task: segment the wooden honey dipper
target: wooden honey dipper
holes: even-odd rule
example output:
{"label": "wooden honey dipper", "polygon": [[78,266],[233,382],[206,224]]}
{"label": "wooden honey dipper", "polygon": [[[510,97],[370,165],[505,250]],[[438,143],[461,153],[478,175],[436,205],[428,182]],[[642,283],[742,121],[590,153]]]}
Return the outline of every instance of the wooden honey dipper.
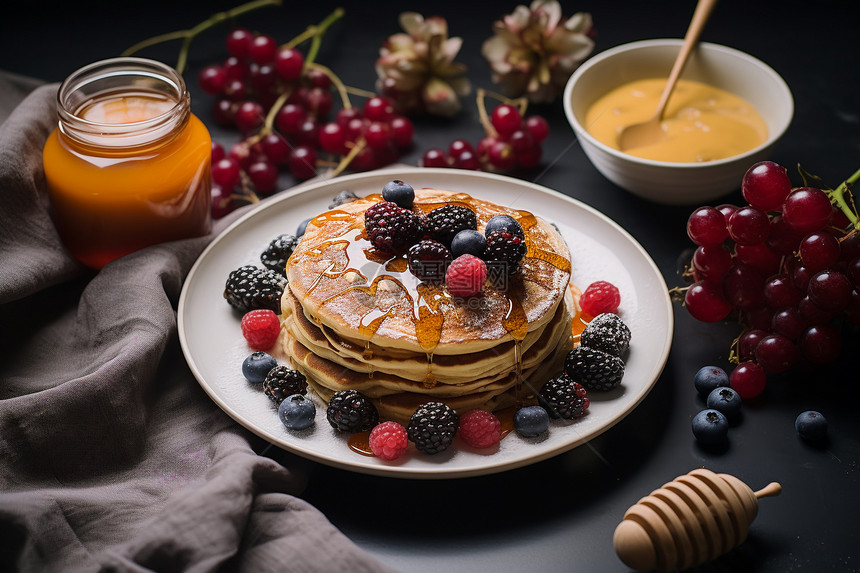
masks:
{"label": "wooden honey dipper", "polygon": [[755,493],[741,480],[729,474],[719,474],[700,468],[678,477],[640,500],[626,511],[614,534],[614,547],[621,561],[630,568],[640,571],[672,571],[690,568],[714,559],[742,543],[746,538],[749,526],[758,513],[758,498],[780,495],[782,487],[774,481]]}

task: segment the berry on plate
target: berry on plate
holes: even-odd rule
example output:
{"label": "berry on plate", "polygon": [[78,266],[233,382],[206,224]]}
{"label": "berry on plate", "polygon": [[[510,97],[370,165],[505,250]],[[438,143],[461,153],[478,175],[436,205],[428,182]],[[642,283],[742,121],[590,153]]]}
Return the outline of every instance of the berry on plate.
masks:
{"label": "berry on plate", "polygon": [[397,459],[405,453],[408,447],[408,435],[405,427],[398,423],[393,421],[386,421],[377,425],[370,431],[369,438],[369,445],[374,455],[386,461],[392,461]]}
{"label": "berry on plate", "polygon": [[280,302],[286,282],[285,277],[269,269],[263,269],[250,265],[245,265],[231,272],[228,277],[223,295],[229,304],[238,310],[245,312],[255,309],[269,309],[275,312],[280,312]]}
{"label": "berry on plate", "polygon": [[475,295],[481,292],[487,277],[487,268],[485,262],[481,259],[469,254],[465,254],[454,259],[448,267],[445,277],[448,290],[451,296],[467,298]]}
{"label": "berry on plate", "polygon": [[608,353],[620,357],[628,350],[631,337],[631,333],[629,328],[618,315],[611,313],[601,313],[590,321],[581,334],[580,341],[581,345]]}
{"label": "berry on plate", "polygon": [[316,408],[313,402],[308,398],[300,394],[295,394],[285,398],[280,404],[278,408],[278,416],[286,428],[293,430],[303,430],[313,425],[315,420]]}
{"label": "berry on plate", "polygon": [[482,409],[472,409],[464,413],[460,416],[460,420],[458,432],[461,438],[469,445],[476,448],[488,448],[497,445],[500,441],[502,436],[501,431],[501,421],[492,413]]}
{"label": "berry on plate", "polygon": [[611,390],[619,385],[624,375],[624,362],[618,357],[602,351],[582,346],[578,346],[570,351],[565,359],[564,370],[565,374],[589,390],[606,391]]}
{"label": "berry on plate", "polygon": [[592,316],[596,316],[603,313],[617,313],[620,302],[620,294],[618,288],[608,281],[597,281],[590,284],[583,293],[579,301],[582,311]]}
{"label": "berry on plate", "polygon": [[393,202],[402,207],[407,209],[411,209],[413,205],[415,195],[414,190],[411,185],[399,179],[395,179],[385,184],[382,190],[382,196],[385,201]]}
{"label": "berry on plate", "polygon": [[542,406],[527,406],[517,410],[514,416],[514,428],[522,437],[536,437],[548,431],[550,418],[548,413]]}
{"label": "berry on plate", "polygon": [[587,406],[584,388],[565,373],[561,373],[547,381],[540,390],[538,394],[538,400],[542,408],[546,410],[550,417],[556,419],[560,418],[568,420],[573,420],[582,416]]}
{"label": "berry on plate", "polygon": [[255,351],[244,359],[242,365],[242,371],[243,375],[249,382],[261,384],[265,379],[267,374],[278,365],[276,359],[265,351]]}
{"label": "berry on plate", "polygon": [[280,364],[268,372],[263,382],[263,390],[266,396],[279,405],[286,397],[295,394],[305,395],[307,392],[307,382],[305,376],[297,370],[293,370]]}
{"label": "berry on plate", "polygon": [[433,455],[444,451],[451,445],[459,424],[459,417],[455,411],[442,402],[428,402],[418,407],[411,417],[407,429],[408,436],[419,451]]}
{"label": "berry on plate", "polygon": [[367,397],[355,390],[342,390],[335,393],[329,401],[326,414],[327,419],[333,428],[342,432],[359,432],[371,430],[378,422],[378,410]]}
{"label": "berry on plate", "polygon": [[266,351],[272,348],[277,340],[280,330],[280,321],[278,317],[272,310],[266,309],[256,309],[248,312],[243,315],[240,325],[242,333],[248,344],[254,350]]}

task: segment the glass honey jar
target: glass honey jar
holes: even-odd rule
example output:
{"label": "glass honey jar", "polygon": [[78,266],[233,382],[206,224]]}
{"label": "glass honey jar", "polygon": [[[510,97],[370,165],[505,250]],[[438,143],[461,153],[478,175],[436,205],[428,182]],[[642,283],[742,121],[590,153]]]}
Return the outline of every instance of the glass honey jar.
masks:
{"label": "glass honey jar", "polygon": [[211,138],[205,126],[191,111],[189,94],[182,76],[170,66],[143,58],[123,57],[96,62],[74,72],[60,85],[57,98],[59,124],[47,139],[43,152],[43,162],[54,222],[64,244],[75,257],[88,266],[98,269],[114,259],[154,244],[208,234],[211,226],[211,187],[210,178]]}

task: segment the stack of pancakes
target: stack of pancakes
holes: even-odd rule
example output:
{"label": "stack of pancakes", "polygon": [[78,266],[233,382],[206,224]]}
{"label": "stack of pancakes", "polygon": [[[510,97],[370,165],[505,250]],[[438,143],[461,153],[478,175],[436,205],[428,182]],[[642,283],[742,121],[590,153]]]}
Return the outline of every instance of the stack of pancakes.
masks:
{"label": "stack of pancakes", "polygon": [[534,394],[550,376],[560,371],[565,357],[572,345],[572,319],[576,306],[575,289],[569,288],[571,267],[568,248],[554,226],[528,212],[511,209],[449,190],[419,189],[412,210],[425,213],[450,202],[475,210],[480,231],[493,215],[504,214],[517,218],[524,230],[528,249],[517,273],[489,278],[480,294],[464,299],[451,296],[443,284],[423,282],[408,271],[405,256],[379,252],[369,242],[364,230],[364,211],[383,198],[375,193],[319,215],[309,223],[305,235],[286,264],[289,283],[282,300],[284,349],[293,367],[305,374],[312,389],[327,401],[338,390],[355,389],[371,399],[377,407],[381,418],[406,423],[418,405],[430,401],[443,401],[460,413],[476,407],[492,411],[517,404]]}

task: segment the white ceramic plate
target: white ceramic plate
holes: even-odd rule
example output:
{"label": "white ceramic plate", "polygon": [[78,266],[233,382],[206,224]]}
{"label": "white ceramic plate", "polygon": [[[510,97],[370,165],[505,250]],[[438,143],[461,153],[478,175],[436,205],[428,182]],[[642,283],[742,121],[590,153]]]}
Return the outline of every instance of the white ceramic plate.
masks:
{"label": "white ceramic plate", "polygon": [[[671,345],[673,329],[673,311],[665,282],[652,259],[630,235],[607,217],[584,204],[545,187],[494,174],[448,169],[410,168],[344,176],[285,193],[240,218],[214,240],[195,263],[184,285],[178,307],[178,326],[181,345],[190,368],[207,394],[238,423],[277,446],[323,463],[350,470],[380,475],[421,478],[455,478],[499,472],[537,462],[576,447],[605,431],[629,414],[648,394],[664,368]],[[592,392],[589,413],[575,422],[552,422],[549,432],[539,438],[525,439],[511,431],[492,453],[471,451],[456,445],[435,457],[412,449],[395,463],[355,453],[347,446],[347,437],[333,430],[325,419],[325,406],[317,399],[316,425],[300,433],[287,430],[280,422],[275,405],[263,393],[260,387],[247,382],[241,372],[241,362],[250,352],[240,332],[239,317],[222,297],[227,274],[245,263],[261,266],[259,255],[276,235],[294,232],[299,222],[326,210],[330,201],[341,190],[348,189],[360,196],[381,191],[383,184],[398,177],[416,188],[433,187],[467,193],[479,198],[532,212],[556,223],[572,250],[572,281],[582,289],[595,280],[607,280],[619,287],[622,300],[619,313],[633,334],[622,385],[607,394]]]}

